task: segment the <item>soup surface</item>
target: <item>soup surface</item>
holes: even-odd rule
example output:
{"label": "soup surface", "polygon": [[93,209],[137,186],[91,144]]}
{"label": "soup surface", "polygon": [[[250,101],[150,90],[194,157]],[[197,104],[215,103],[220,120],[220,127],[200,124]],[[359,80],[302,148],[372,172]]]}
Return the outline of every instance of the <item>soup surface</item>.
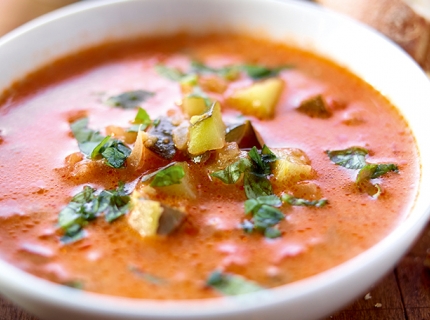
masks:
{"label": "soup surface", "polygon": [[25,271],[54,282],[104,294],[140,298],[173,299],[203,298],[248,292],[277,286],[317,274],[359,254],[380,240],[406,216],[413,204],[419,177],[419,161],[414,139],[403,118],[387,100],[367,84],[344,69],[325,59],[284,45],[240,35],[213,35],[202,37],[177,35],[169,38],[144,39],[101,45],[58,60],[17,82],[2,94],[0,105],[0,257]]}

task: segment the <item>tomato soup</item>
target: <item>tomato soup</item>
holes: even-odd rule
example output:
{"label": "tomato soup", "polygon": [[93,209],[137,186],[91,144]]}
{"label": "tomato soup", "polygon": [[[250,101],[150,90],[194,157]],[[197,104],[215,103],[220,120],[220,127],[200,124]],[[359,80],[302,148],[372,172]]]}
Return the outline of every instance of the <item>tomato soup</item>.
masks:
{"label": "tomato soup", "polygon": [[277,43],[242,35],[211,35],[200,37],[179,34],[171,37],[137,39],[97,46],[57,60],[15,83],[3,93],[0,99],[0,257],[22,270],[57,283],[101,294],[150,299],[191,299],[240,294],[275,287],[314,275],[350,259],[378,242],[403,220],[413,205],[419,178],[419,159],[414,139],[403,117],[380,93],[345,69],[317,55]]}

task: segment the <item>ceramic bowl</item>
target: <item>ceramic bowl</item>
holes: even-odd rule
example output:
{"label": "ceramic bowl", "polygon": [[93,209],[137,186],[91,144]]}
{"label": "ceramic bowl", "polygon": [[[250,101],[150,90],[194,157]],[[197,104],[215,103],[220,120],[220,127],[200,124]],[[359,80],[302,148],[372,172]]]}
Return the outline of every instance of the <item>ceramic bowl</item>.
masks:
{"label": "ceramic bowl", "polygon": [[3,295],[42,319],[116,319],[128,320],[135,319],[206,319],[312,319],[327,316],[360,295],[392,268],[405,253],[424,227],[429,214],[430,174],[430,149],[427,145],[428,125],[423,114],[430,102],[430,82],[416,64],[397,46],[371,29],[349,19],[304,1],[244,0],[110,0],[104,1],[85,1],[59,10],[37,19],[17,29],[0,39],[0,90],[6,89],[15,80],[59,57],[105,41],[145,35],[176,33],[180,30],[194,33],[233,31],[262,34],[277,41],[283,41],[319,53],[346,67],[372,85],[398,107],[413,130],[421,157],[421,177],[417,199],[413,209],[403,222],[380,242],[356,257],[336,267],[312,277],[273,289],[243,296],[193,301],[169,301],[137,300],[105,296],[71,289],[34,277],[0,260],[0,290]]}

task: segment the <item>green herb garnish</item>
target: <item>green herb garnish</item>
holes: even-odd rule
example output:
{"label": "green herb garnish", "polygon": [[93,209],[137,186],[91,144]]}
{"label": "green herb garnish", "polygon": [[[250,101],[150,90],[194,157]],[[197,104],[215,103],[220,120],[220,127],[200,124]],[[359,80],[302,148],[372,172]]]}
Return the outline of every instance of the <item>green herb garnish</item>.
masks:
{"label": "green herb garnish", "polygon": [[98,197],[95,193],[97,190],[89,186],[84,186],[83,190],[74,196],[66,207],[60,211],[58,219],[58,224],[64,231],[64,236],[60,239],[65,244],[77,241],[85,237],[85,232],[83,229],[89,222],[97,218],[100,214],[104,212],[106,221],[111,222],[128,211],[129,196],[124,192],[124,184],[120,184],[118,188],[115,190],[102,191]]}
{"label": "green herb garnish", "polygon": [[300,206],[317,207],[321,207],[325,206],[328,202],[328,200],[326,199],[312,200],[308,200],[300,198],[297,198],[291,195],[287,194],[283,194],[281,197],[282,202],[287,203],[290,205],[295,206]]}
{"label": "green herb garnish", "polygon": [[89,120],[85,117],[77,120],[70,125],[73,134],[75,138],[78,142],[79,150],[87,156],[90,156],[93,151],[105,137],[98,132],[88,128],[88,124]]}
{"label": "green herb garnish", "polygon": [[156,70],[158,74],[164,77],[173,81],[180,81],[186,76],[187,76],[185,73],[180,70],[176,68],[166,67],[168,66],[161,64],[159,64],[155,66],[155,70]]}
{"label": "green herb garnish", "polygon": [[78,145],[82,153],[94,160],[100,158],[104,158],[106,164],[114,168],[120,168],[124,166],[126,159],[130,154],[131,152],[130,148],[117,139],[114,139],[108,136],[106,137],[102,136],[99,132],[88,128],[88,118],[83,118],[77,120],[71,124],[71,129],[78,143]]}
{"label": "green herb garnish", "polygon": [[379,184],[373,185],[369,180],[377,178],[389,172],[394,172],[398,173],[398,166],[394,164],[374,164],[366,162],[366,157],[368,154],[368,150],[360,147],[352,147],[344,150],[326,151],[331,161],[338,165],[342,166],[348,169],[358,169],[360,170],[357,175],[355,183],[358,188],[361,192],[365,192],[374,198],[378,198],[382,191],[382,190]]}
{"label": "green herb garnish", "polygon": [[214,271],[209,277],[206,283],[210,287],[214,289],[224,295],[237,295],[250,293],[258,291],[265,289],[264,288],[253,282],[244,278],[244,277],[232,274],[220,272],[221,271]]}
{"label": "green herb garnish", "polygon": [[111,105],[109,106],[117,107],[125,109],[132,109],[138,107],[150,97],[154,96],[154,93],[149,91],[143,90],[135,90],[131,91],[125,92],[116,96],[111,97],[106,100],[106,104]]}
{"label": "green herb garnish", "polygon": [[343,150],[326,151],[327,154],[332,162],[336,164],[344,167],[348,169],[360,169],[362,168],[367,164],[365,159],[369,152],[365,149],[360,147],[351,147]]}
{"label": "green herb garnish", "polygon": [[93,151],[91,155],[91,159],[96,159],[100,157],[104,158],[107,165],[114,168],[120,168],[124,166],[127,158],[131,153],[131,149],[124,144],[120,141],[116,139],[108,139],[111,137],[106,137]]}
{"label": "green herb garnish", "polygon": [[115,220],[129,211],[129,207],[130,197],[125,191],[123,182],[121,183],[116,190],[103,190],[98,197],[99,205],[98,212],[104,212],[105,220],[111,222]]}
{"label": "green herb garnish", "polygon": [[246,72],[248,76],[254,79],[259,79],[277,76],[282,70],[291,68],[292,67],[288,65],[277,67],[271,68],[260,65],[254,65],[248,64],[250,65],[244,65],[240,67],[242,70]]}
{"label": "green herb garnish", "polygon": [[161,168],[156,171],[149,174],[143,176],[141,179],[142,182],[148,181],[152,179],[150,186],[157,187],[170,186],[168,185],[180,184],[183,177],[185,177],[185,171],[183,165],[184,164],[173,162],[166,166]]}
{"label": "green herb garnish", "polygon": [[251,166],[251,162],[249,159],[245,158],[241,158],[241,159],[221,170],[211,173],[211,176],[219,179],[223,182],[227,184],[235,184],[242,177],[243,173],[247,171]]}
{"label": "green herb garnish", "polygon": [[166,282],[165,280],[161,278],[148,273],[143,271],[140,269],[134,266],[129,266],[129,270],[134,274],[140,278],[150,283],[158,285],[164,284]]}
{"label": "green herb garnish", "polygon": [[175,164],[157,172],[157,173],[154,177],[150,185],[150,186],[155,187],[161,187],[168,186],[176,184],[180,184],[182,179],[185,175],[185,172],[183,166],[179,164]]}
{"label": "green herb garnish", "polygon": [[139,107],[138,111],[133,122],[133,125],[127,130],[130,132],[137,132],[141,130],[143,131],[147,129],[147,128],[152,122],[149,115],[148,114],[144,108]]}

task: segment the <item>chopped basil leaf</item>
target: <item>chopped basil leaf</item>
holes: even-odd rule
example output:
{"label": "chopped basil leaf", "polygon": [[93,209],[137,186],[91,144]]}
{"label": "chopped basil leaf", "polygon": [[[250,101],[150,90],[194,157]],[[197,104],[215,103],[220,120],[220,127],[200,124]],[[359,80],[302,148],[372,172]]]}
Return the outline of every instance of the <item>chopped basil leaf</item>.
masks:
{"label": "chopped basil leaf", "polygon": [[191,64],[191,71],[195,73],[211,74],[215,74],[226,79],[234,79],[238,76],[240,69],[238,66],[229,66],[218,68],[213,68],[206,65],[201,62],[197,61],[193,61]]}
{"label": "chopped basil leaf", "polygon": [[98,132],[88,128],[88,118],[85,117],[77,120],[70,125],[73,134],[75,138],[78,142],[79,150],[87,156],[90,156],[92,152],[99,144],[105,137]]}
{"label": "chopped basil leaf", "polygon": [[277,76],[282,70],[291,68],[292,67],[287,65],[273,68],[269,68],[264,66],[258,65],[242,65],[241,69],[246,72],[248,76],[254,79],[260,79],[264,78]]}
{"label": "chopped basil leaf", "polygon": [[153,284],[157,284],[158,285],[163,284],[166,282],[165,280],[161,278],[148,273],[143,271],[138,268],[134,266],[129,266],[129,270],[140,278],[144,279],[144,280],[149,282]]}
{"label": "chopped basil leaf", "polygon": [[266,228],[264,232],[264,236],[267,238],[272,239],[280,237],[282,234],[280,230],[270,227],[268,228]]}
{"label": "chopped basil leaf", "polygon": [[116,190],[103,191],[97,196],[94,189],[89,186],[84,186],[83,190],[74,196],[66,207],[60,211],[58,219],[58,224],[64,231],[64,236],[60,239],[65,244],[74,242],[85,237],[85,232],[82,228],[87,225],[89,221],[96,219],[99,214],[104,212],[106,221],[111,222],[128,211],[129,196],[124,192],[124,184],[120,184]]}
{"label": "chopped basil leaf", "polygon": [[120,141],[116,139],[112,139],[108,136],[97,145],[94,149],[91,154],[91,159],[96,159],[100,156],[105,159],[105,163],[109,166],[115,168],[119,168],[123,167],[127,158],[131,153],[131,149],[125,145]]}
{"label": "chopped basil leaf", "polygon": [[219,292],[224,295],[237,295],[255,292],[258,291],[263,290],[264,288],[253,282],[246,279],[241,276],[225,273],[218,271],[214,271],[209,277],[206,284]]}
{"label": "chopped basil leaf", "polygon": [[393,164],[366,164],[359,172],[356,179],[356,184],[360,191],[365,192],[376,199],[382,192],[381,187],[377,184],[374,185],[368,180],[377,178],[389,172],[398,172],[398,167]]}
{"label": "chopped basil leaf", "polygon": [[272,186],[270,182],[266,176],[262,175],[255,174],[251,172],[247,172],[244,176],[244,189],[248,199],[257,198],[263,196],[268,196],[273,194]]}
{"label": "chopped basil leaf", "polygon": [[246,158],[243,158],[228,166],[223,170],[221,170],[211,173],[211,177],[212,176],[219,179],[223,182],[227,184],[233,184],[237,182],[241,177],[243,173],[247,171],[251,166],[251,164],[250,160]]}
{"label": "chopped basil leaf", "polygon": [[129,211],[130,196],[125,192],[124,188],[124,184],[120,184],[116,190],[103,190],[98,197],[99,203],[99,212],[104,212],[105,220],[111,222],[115,220]]}
{"label": "chopped basil leaf", "polygon": [[329,156],[330,160],[336,164],[344,167],[348,169],[359,169],[363,168],[366,164],[365,158],[368,154],[368,150],[360,147],[352,147],[342,150],[326,151],[327,155]]}
{"label": "chopped basil leaf", "polygon": [[63,244],[67,244],[75,242],[80,240],[86,237],[86,232],[81,228],[83,227],[76,224],[74,225],[73,225],[65,231],[63,236],[62,236],[60,240]]}
{"label": "chopped basil leaf", "polygon": [[172,162],[167,165],[151,173],[145,175],[141,177],[141,182],[149,181],[150,180],[158,173],[163,170],[176,164],[176,162]]}
{"label": "chopped basil leaf", "polygon": [[268,205],[262,204],[258,209],[253,211],[253,218],[254,228],[265,231],[267,228],[272,227],[279,223],[279,222],[285,218],[283,213],[279,210],[274,207]]}
{"label": "chopped basil leaf", "polygon": [[263,232],[269,238],[275,238],[275,234],[279,236],[281,235],[280,231],[274,231],[275,229],[267,231],[267,229],[272,227],[279,223],[284,217],[283,213],[274,207],[280,207],[282,204],[281,200],[275,195],[271,195],[267,196],[261,196],[254,199],[250,199],[245,202],[245,213],[253,215],[253,221],[243,225],[242,226],[246,232],[250,232],[253,230],[259,230]]}
{"label": "chopped basil leaf", "polygon": [[389,172],[394,172],[398,173],[398,166],[394,164],[377,164],[367,163],[365,159],[368,153],[366,149],[359,147],[352,147],[344,150],[326,151],[331,161],[348,169],[360,169],[355,182],[359,190],[366,193],[375,198],[379,197],[382,191],[381,187],[377,184],[373,185],[369,180],[377,178]]}
{"label": "chopped basil leaf", "polygon": [[142,102],[146,101],[150,97],[154,96],[154,93],[149,91],[143,90],[135,90],[131,91],[125,92],[116,96],[113,96],[107,99],[106,104],[113,106],[113,107],[117,107],[125,109],[132,109],[140,106]]}
{"label": "chopped basil leaf", "polygon": [[79,147],[82,153],[94,160],[98,158],[104,158],[106,164],[112,167],[117,168],[124,166],[126,158],[130,155],[131,151],[129,148],[120,141],[116,139],[111,139],[109,136],[105,137],[98,132],[88,128],[88,118],[81,118],[71,124],[71,129],[75,138],[78,142]]}
{"label": "chopped basil leaf", "polygon": [[138,111],[133,122],[133,125],[127,130],[130,132],[137,132],[142,130],[146,130],[149,125],[151,125],[152,122],[148,114],[144,108],[139,107]]}
{"label": "chopped basil leaf", "polygon": [[247,214],[251,212],[256,210],[263,205],[273,206],[276,207],[280,207],[282,204],[281,200],[275,195],[271,195],[267,196],[261,196],[257,198],[250,199],[245,201],[245,213]]}
{"label": "chopped basil leaf", "polygon": [[389,172],[394,172],[398,173],[398,166],[394,164],[367,164],[366,166],[361,169],[363,170],[365,169],[371,171],[370,179],[374,179],[379,177]]}
{"label": "chopped basil leaf", "polygon": [[191,71],[198,73],[203,73],[216,74],[224,78],[228,79],[232,79],[236,78],[239,72],[242,71],[246,73],[250,77],[256,80],[264,78],[278,76],[279,72],[285,69],[291,68],[292,67],[287,65],[278,67],[271,68],[260,65],[252,65],[252,64],[232,66],[227,66],[219,68],[213,68],[206,65],[202,63],[197,61],[193,61],[191,65]]}
{"label": "chopped basil leaf", "polygon": [[88,222],[96,218],[98,212],[93,208],[98,207],[94,189],[89,186],[85,186],[83,190],[74,196],[66,207],[60,211],[58,219],[58,225],[65,231],[64,236],[60,239],[64,243],[71,243],[81,239],[86,235],[82,229]]}
{"label": "chopped basil leaf", "polygon": [[168,186],[176,184],[180,184],[182,179],[185,175],[185,172],[183,166],[179,164],[175,164],[175,165],[170,166],[161,170],[156,173],[150,185],[150,186],[155,187],[161,187]]}
{"label": "chopped basil leaf", "polygon": [[155,66],[155,70],[156,70],[158,74],[164,77],[173,81],[180,81],[187,75],[180,70],[176,68],[171,68],[166,66],[166,65],[159,64]]}
{"label": "chopped basil leaf", "polygon": [[281,200],[286,203],[293,206],[306,206],[321,207],[325,206],[328,202],[328,200],[327,199],[313,200],[308,200],[300,198],[297,198],[291,195],[287,194],[283,194],[281,197]]}
{"label": "chopped basil leaf", "polygon": [[264,175],[270,175],[271,171],[271,163],[275,161],[276,157],[269,148],[265,145],[264,145],[260,155],[256,147],[253,147],[248,153],[248,155],[253,162],[253,169],[252,171],[257,174]]}

